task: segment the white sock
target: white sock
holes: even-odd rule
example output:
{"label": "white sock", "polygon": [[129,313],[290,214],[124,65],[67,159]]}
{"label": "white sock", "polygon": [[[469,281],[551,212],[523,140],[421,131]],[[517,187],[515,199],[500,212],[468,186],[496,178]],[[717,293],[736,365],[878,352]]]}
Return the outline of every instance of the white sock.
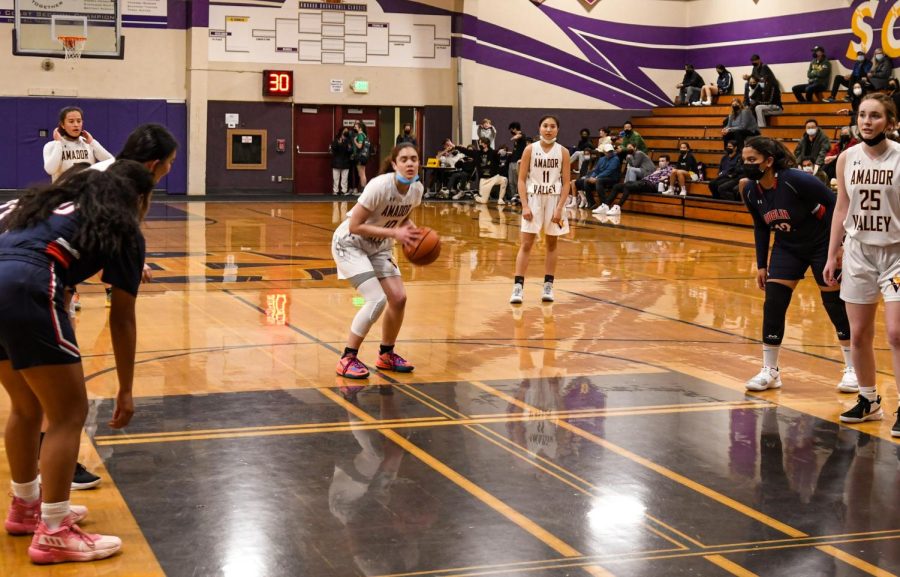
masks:
{"label": "white sock", "polygon": [[877,397],[877,391],[876,387],[867,387],[859,386],[860,395],[864,397],[870,401],[876,401]]}
{"label": "white sock", "polygon": [[14,496],[28,503],[32,503],[40,498],[40,483],[36,477],[32,482],[24,483],[19,483],[11,482],[11,488]]}
{"label": "white sock", "polygon": [[845,363],[846,367],[853,368],[853,364],[851,354],[851,347],[847,346],[841,346],[842,353]]}
{"label": "white sock", "polygon": [[70,514],[70,501],[66,501],[55,503],[42,503],[41,508],[41,517],[48,529],[53,530],[58,529],[62,522]]}
{"label": "white sock", "polygon": [[765,367],[774,368],[778,368],[778,358],[780,350],[780,345],[769,345],[763,344],[763,359]]}

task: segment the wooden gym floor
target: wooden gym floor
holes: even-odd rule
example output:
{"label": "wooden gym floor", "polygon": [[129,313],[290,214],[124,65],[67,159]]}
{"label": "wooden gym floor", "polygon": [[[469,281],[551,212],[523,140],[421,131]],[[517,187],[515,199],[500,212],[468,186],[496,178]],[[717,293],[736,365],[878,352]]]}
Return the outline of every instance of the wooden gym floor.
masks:
{"label": "wooden gym floor", "polygon": [[[100,488],[72,495],[92,510],[84,528],[123,536],[121,555],[93,564],[36,568],[26,561],[27,538],[0,536],[0,575],[225,577],[450,576],[880,576],[900,575],[900,444],[889,435],[898,401],[881,324],[877,344],[886,420],[852,427],[838,425],[837,414],[855,399],[835,391],[842,367],[833,332],[811,279],[801,283],[792,303],[781,361],[784,389],[747,395],[742,383],[759,370],[763,293],[755,288],[752,230],[625,213],[618,225],[598,221],[584,211],[573,217],[573,232],[562,241],[554,304],[539,303],[543,245],[536,246],[521,308],[507,305],[519,229],[515,210],[438,202],[417,209],[413,220],[437,229],[443,237],[443,256],[430,267],[414,268],[400,260],[410,299],[397,350],[418,367],[412,375],[374,374],[369,388],[351,402],[342,397],[333,368],[355,310],[353,289],[336,278],[329,250],[332,231],[347,212],[347,203],[156,203],[147,224],[148,258],[157,279],[140,295],[136,416],[125,432],[106,428],[116,383],[101,285],[85,284],[77,329],[93,404],[80,459],[104,478]],[[360,356],[372,365],[380,332],[376,326]],[[0,464],[0,487],[9,482],[5,459]],[[0,401],[0,419],[9,410],[5,395]]]}

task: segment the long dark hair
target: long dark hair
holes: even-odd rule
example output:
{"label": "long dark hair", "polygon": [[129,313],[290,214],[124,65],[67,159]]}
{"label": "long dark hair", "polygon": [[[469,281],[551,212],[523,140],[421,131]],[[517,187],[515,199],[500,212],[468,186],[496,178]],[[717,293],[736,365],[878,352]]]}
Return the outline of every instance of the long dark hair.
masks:
{"label": "long dark hair", "polygon": [[148,123],[139,126],[132,131],[122,149],[116,157],[118,159],[132,160],[140,163],[167,160],[179,145],[167,128],[159,124]]}
{"label": "long dark hair", "polygon": [[152,173],[140,163],[129,160],[118,160],[104,172],[93,170],[82,170],[49,186],[29,190],[19,198],[15,208],[0,224],[0,231],[24,229],[35,226],[47,219],[61,204],[72,202],[78,206],[78,228],[72,240],[77,249],[93,254],[118,255],[130,240],[140,234],[140,219],[142,210],[148,205],[154,183]]}
{"label": "long dark hair", "polygon": [[793,153],[781,142],[771,138],[762,136],[755,136],[747,140],[744,145],[745,148],[749,147],[752,148],[766,158],[774,158],[773,169],[780,170],[796,167],[798,163]]}
{"label": "long dark hair", "polygon": [[[399,155],[400,151],[406,148],[410,148],[417,152],[417,156],[419,153],[417,147],[408,141],[397,145],[392,148],[389,156],[385,157],[380,167],[379,174],[385,174],[394,172],[393,164]],[[421,155],[420,160],[421,162]]]}

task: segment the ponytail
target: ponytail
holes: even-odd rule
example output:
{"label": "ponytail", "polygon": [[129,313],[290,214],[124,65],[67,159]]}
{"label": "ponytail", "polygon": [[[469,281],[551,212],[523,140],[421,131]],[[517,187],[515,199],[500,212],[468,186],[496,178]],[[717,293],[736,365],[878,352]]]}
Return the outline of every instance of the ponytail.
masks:
{"label": "ponytail", "polygon": [[781,142],[771,138],[762,136],[758,136],[748,139],[743,146],[752,148],[762,155],[766,158],[774,158],[773,167],[777,170],[782,170],[796,167],[798,163],[793,153]]}

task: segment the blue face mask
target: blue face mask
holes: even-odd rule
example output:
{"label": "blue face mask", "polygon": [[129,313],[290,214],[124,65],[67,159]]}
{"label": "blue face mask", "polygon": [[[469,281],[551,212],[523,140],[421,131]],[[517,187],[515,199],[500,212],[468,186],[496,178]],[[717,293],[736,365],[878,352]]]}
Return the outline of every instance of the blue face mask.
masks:
{"label": "blue face mask", "polygon": [[418,173],[411,179],[405,177],[398,173],[396,175],[397,181],[403,184],[409,185],[420,180]]}

